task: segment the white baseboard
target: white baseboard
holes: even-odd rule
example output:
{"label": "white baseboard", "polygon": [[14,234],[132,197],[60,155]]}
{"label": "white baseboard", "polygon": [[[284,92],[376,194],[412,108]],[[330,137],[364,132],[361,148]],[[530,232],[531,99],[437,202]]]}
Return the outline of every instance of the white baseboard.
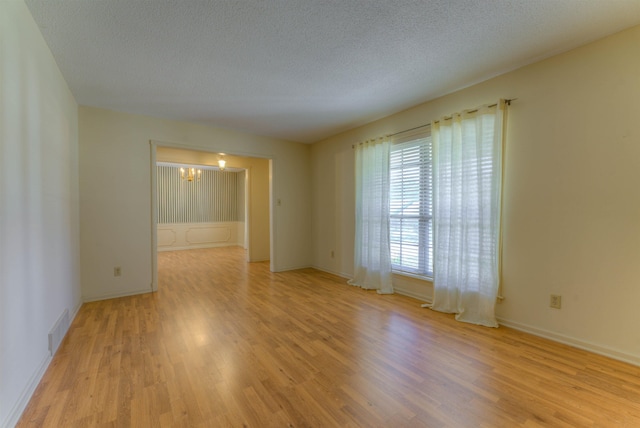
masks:
{"label": "white baseboard", "polygon": [[637,366],[640,366],[640,356],[629,354],[607,347],[561,334],[502,318],[497,318],[500,325],[554,341],[610,358]]}
{"label": "white baseboard", "polygon": [[301,265],[299,266],[293,266],[283,267],[279,267],[273,272],[283,272],[309,268],[312,266],[306,265]]}
{"label": "white baseboard", "polygon": [[[0,422],[0,428],[12,428],[18,423],[24,411],[51,362],[53,358],[48,352],[43,357],[40,363],[28,382],[20,397],[8,414],[6,419]],[[83,303],[81,299],[72,311],[70,316],[69,327],[73,324],[74,321]],[[68,333],[69,328],[67,328],[63,338],[64,339]]]}
{"label": "white baseboard", "polygon": [[20,397],[9,413],[5,421],[0,424],[0,427],[5,428],[10,428],[15,426],[18,422],[42,378],[48,367],[52,359],[48,351],[46,352],[37,368],[27,383],[27,384]]}
{"label": "white baseboard", "polygon": [[150,287],[146,288],[122,293],[117,293],[94,296],[84,297],[84,302],[91,302],[111,299],[116,298],[129,296],[149,293],[153,292]]}
{"label": "white baseboard", "polygon": [[317,265],[312,265],[311,268],[324,272],[325,272],[341,277],[348,280],[352,279],[352,275],[347,274],[347,273],[335,271],[328,269],[316,266]]}
{"label": "white baseboard", "polygon": [[[410,297],[425,302],[430,303],[432,302],[431,297],[425,294],[417,293],[404,289],[401,287],[394,286],[394,292],[398,294]],[[324,268],[323,268],[314,265],[310,266],[314,269],[332,274],[348,280],[352,279],[352,275],[347,274],[343,272],[339,272]]]}
{"label": "white baseboard", "polygon": [[71,326],[76,317],[78,313],[84,302],[83,300],[80,300],[77,305],[73,310],[71,314],[71,319],[70,324]]}
{"label": "white baseboard", "polygon": [[394,293],[410,297],[421,301],[427,303],[431,304],[432,303],[432,299],[428,296],[426,294],[416,293],[409,290],[405,290],[396,286],[394,286]]}

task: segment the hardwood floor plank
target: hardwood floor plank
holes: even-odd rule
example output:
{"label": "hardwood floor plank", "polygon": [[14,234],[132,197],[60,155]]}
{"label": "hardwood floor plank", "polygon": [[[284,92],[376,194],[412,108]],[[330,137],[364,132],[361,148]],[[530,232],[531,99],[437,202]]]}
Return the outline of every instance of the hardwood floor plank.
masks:
{"label": "hardwood floor plank", "polygon": [[491,329],[456,322],[453,317],[421,308],[417,300],[397,295],[380,295],[347,285],[344,279],[311,269],[279,273],[270,273],[268,263],[245,263],[245,252],[239,248],[210,249],[159,253],[159,292],[90,303],[83,305],[18,424],[22,427],[308,427],[329,426],[352,427],[441,427],[640,426],[640,368],[503,327]]}

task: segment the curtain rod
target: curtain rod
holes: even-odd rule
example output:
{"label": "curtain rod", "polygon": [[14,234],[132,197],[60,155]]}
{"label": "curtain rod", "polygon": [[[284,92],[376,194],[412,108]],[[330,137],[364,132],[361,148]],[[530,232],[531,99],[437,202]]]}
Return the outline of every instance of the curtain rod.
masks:
{"label": "curtain rod", "polygon": [[[432,124],[428,123],[411,128],[391,134],[385,136],[387,137],[391,137],[397,135],[414,130],[429,126]],[[517,100],[517,98],[514,98],[510,99],[506,99],[504,100],[506,105],[510,105],[512,101]],[[478,111],[478,109],[473,109],[465,112],[469,113],[473,113]],[[487,106],[488,108],[497,106],[497,103],[492,104]],[[449,120],[453,117],[451,116],[447,117],[444,117],[443,120]],[[434,123],[440,122],[439,121],[439,120],[434,121]],[[356,145],[352,145],[352,148],[355,148]],[[363,143],[358,143],[361,144]]]}
{"label": "curtain rod", "polygon": [[[386,135],[386,137],[389,137],[394,136],[399,134],[417,129],[432,125],[429,123],[427,124],[421,125],[416,127],[397,132],[392,134]],[[513,101],[518,99],[517,98],[514,98],[510,99],[506,99],[504,100],[506,105],[510,105],[512,100]],[[477,112],[479,108],[474,109],[465,111],[467,113],[472,113]],[[495,104],[488,105],[487,108],[489,108],[497,106],[497,103],[493,103]],[[447,116],[449,117],[444,117],[443,120],[448,120],[452,119],[452,116]],[[440,121],[438,120],[434,121],[432,123],[436,123]]]}
{"label": "curtain rod", "polygon": [[412,128],[397,132],[392,134],[386,135],[386,137],[390,137],[403,133],[418,129],[425,127],[430,126],[430,122],[429,124],[426,124],[418,126]]}

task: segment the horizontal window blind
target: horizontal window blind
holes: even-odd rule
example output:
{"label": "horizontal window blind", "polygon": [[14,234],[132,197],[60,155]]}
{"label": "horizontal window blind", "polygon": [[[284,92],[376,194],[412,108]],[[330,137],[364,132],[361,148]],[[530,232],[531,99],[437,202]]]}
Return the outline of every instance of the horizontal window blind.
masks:
{"label": "horizontal window blind", "polygon": [[157,200],[158,224],[179,223],[190,223],[239,221],[238,206],[238,175],[245,172],[222,171],[210,169],[203,169],[200,181],[189,182],[180,178],[180,167],[157,165]]}
{"label": "horizontal window blind", "polygon": [[409,141],[396,144],[391,147],[390,164],[390,240],[392,264],[393,270],[429,277],[433,277],[433,208],[432,175],[431,171],[432,159],[432,150],[431,137],[428,131],[423,131],[421,135]]}

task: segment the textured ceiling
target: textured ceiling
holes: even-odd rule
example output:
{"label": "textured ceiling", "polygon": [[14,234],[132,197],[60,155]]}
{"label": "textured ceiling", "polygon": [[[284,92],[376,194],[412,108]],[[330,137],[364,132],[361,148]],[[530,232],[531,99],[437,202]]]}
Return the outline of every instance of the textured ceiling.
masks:
{"label": "textured ceiling", "polygon": [[290,140],[311,143],[502,73],[640,23],[640,0],[191,0],[25,0],[28,5],[78,103],[121,111],[209,124]]}

